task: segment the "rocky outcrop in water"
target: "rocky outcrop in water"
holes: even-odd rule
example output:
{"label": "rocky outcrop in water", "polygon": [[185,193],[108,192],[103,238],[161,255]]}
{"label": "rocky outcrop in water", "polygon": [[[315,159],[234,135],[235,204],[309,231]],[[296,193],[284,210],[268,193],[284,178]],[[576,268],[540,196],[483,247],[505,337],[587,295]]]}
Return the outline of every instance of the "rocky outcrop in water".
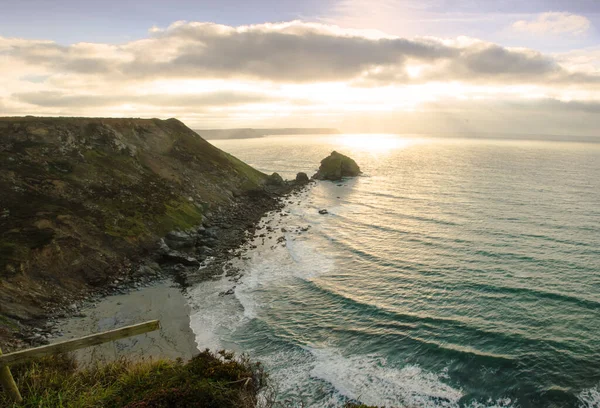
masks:
{"label": "rocky outcrop in water", "polygon": [[283,186],[285,183],[284,179],[276,172],[272,174],[267,178],[267,183],[268,185],[277,186]]}
{"label": "rocky outcrop in water", "polygon": [[355,161],[349,157],[334,151],[328,157],[322,160],[319,170],[313,177],[314,179],[321,180],[329,180],[333,181],[340,180],[344,177],[354,177],[359,175],[362,173],[359,167]]}
{"label": "rocky outcrop in water", "polygon": [[310,181],[310,180],[307,174],[303,172],[299,172],[296,176],[296,183],[303,184],[309,183]]}

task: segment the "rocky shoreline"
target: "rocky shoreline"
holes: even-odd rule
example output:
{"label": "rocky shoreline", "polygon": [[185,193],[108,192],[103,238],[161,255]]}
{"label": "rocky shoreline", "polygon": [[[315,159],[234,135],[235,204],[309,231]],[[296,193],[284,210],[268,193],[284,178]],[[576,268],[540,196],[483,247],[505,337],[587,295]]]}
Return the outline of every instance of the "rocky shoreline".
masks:
{"label": "rocky shoreline", "polygon": [[[154,248],[136,262],[126,266],[118,276],[108,285],[84,293],[80,293],[62,301],[60,306],[48,304],[46,315],[39,319],[23,324],[15,334],[16,341],[12,345],[11,349],[42,345],[61,340],[66,334],[61,327],[72,318],[87,318],[89,313],[107,297],[117,295],[128,295],[163,282],[174,281],[180,291],[206,280],[219,278],[226,268],[228,278],[235,283],[242,277],[241,271],[233,266],[233,260],[242,256],[244,245],[254,238],[261,228],[258,223],[267,213],[279,211],[297,195],[310,186],[309,179],[301,174],[296,181],[281,181],[277,175],[269,176],[275,183],[268,183],[264,189],[250,191],[235,198],[232,203],[205,214],[202,224],[188,231],[172,231],[159,241]],[[95,329],[90,328],[90,334]]]}
{"label": "rocky shoreline", "polygon": [[[59,320],[71,317],[85,318],[85,313],[109,295],[122,295],[171,278],[181,289],[224,274],[236,284],[242,273],[231,260],[242,257],[243,244],[261,228],[270,233],[269,226],[259,226],[258,222],[267,213],[280,210],[288,199],[311,183],[307,173],[298,173],[294,181],[286,181],[278,174],[266,175],[210,144],[177,120],[61,118],[10,118],[0,121],[0,184],[6,193],[0,200],[0,340],[4,352],[48,343],[65,335],[56,325]],[[350,158],[335,152],[322,161],[316,179],[332,180],[360,174],[358,167]]]}

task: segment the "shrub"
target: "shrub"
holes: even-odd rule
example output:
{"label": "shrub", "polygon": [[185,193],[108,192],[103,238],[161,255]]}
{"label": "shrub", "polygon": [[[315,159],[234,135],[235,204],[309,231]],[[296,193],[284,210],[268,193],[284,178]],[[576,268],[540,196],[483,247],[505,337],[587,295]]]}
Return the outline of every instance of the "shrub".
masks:
{"label": "shrub", "polygon": [[[216,354],[206,349],[186,363],[181,360],[169,361],[131,361],[123,359],[78,370],[74,358],[65,355],[55,356],[11,368],[24,400],[23,404],[13,406],[42,408],[47,407],[109,407],[148,408],[185,407],[227,408],[256,407],[258,394],[266,385],[266,374],[259,363],[252,363],[244,356],[238,357],[223,351]],[[0,394],[0,407],[11,407],[4,394]]]}

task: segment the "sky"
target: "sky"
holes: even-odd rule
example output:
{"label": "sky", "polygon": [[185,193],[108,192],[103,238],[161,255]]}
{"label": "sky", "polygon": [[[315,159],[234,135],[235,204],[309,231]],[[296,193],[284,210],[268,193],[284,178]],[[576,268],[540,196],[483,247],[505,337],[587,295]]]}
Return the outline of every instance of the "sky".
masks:
{"label": "sky", "polygon": [[335,127],[346,132],[442,133],[507,133],[600,136],[600,0],[267,0],[173,1],[137,0],[106,1],[42,0],[0,0],[0,116],[98,116],[179,118],[193,128],[268,127]]}

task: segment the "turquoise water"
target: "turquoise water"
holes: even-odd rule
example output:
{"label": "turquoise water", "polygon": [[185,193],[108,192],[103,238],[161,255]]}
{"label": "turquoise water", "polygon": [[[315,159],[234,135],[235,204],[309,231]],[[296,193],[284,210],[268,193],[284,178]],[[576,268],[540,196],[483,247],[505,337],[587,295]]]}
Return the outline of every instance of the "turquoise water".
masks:
{"label": "turquoise water", "polygon": [[[278,398],[294,406],[335,407],[353,398],[375,405],[429,407],[600,407],[600,144],[511,141],[431,139],[396,136],[297,136],[225,141],[215,141],[215,145],[263,171],[292,178],[298,170],[313,173],[321,159],[334,149],[356,158],[365,176],[340,183],[320,182],[300,198],[289,201],[284,216],[275,213],[263,220],[275,229],[273,239],[259,237],[240,265],[246,274],[239,284],[226,280],[202,285],[189,292],[196,311],[191,321],[201,347],[221,347],[246,352],[265,363],[278,386]],[[235,296],[218,296],[218,291],[235,285]],[[274,244],[279,236],[285,237],[285,246]],[[320,208],[329,209],[329,215],[318,215]]]}

